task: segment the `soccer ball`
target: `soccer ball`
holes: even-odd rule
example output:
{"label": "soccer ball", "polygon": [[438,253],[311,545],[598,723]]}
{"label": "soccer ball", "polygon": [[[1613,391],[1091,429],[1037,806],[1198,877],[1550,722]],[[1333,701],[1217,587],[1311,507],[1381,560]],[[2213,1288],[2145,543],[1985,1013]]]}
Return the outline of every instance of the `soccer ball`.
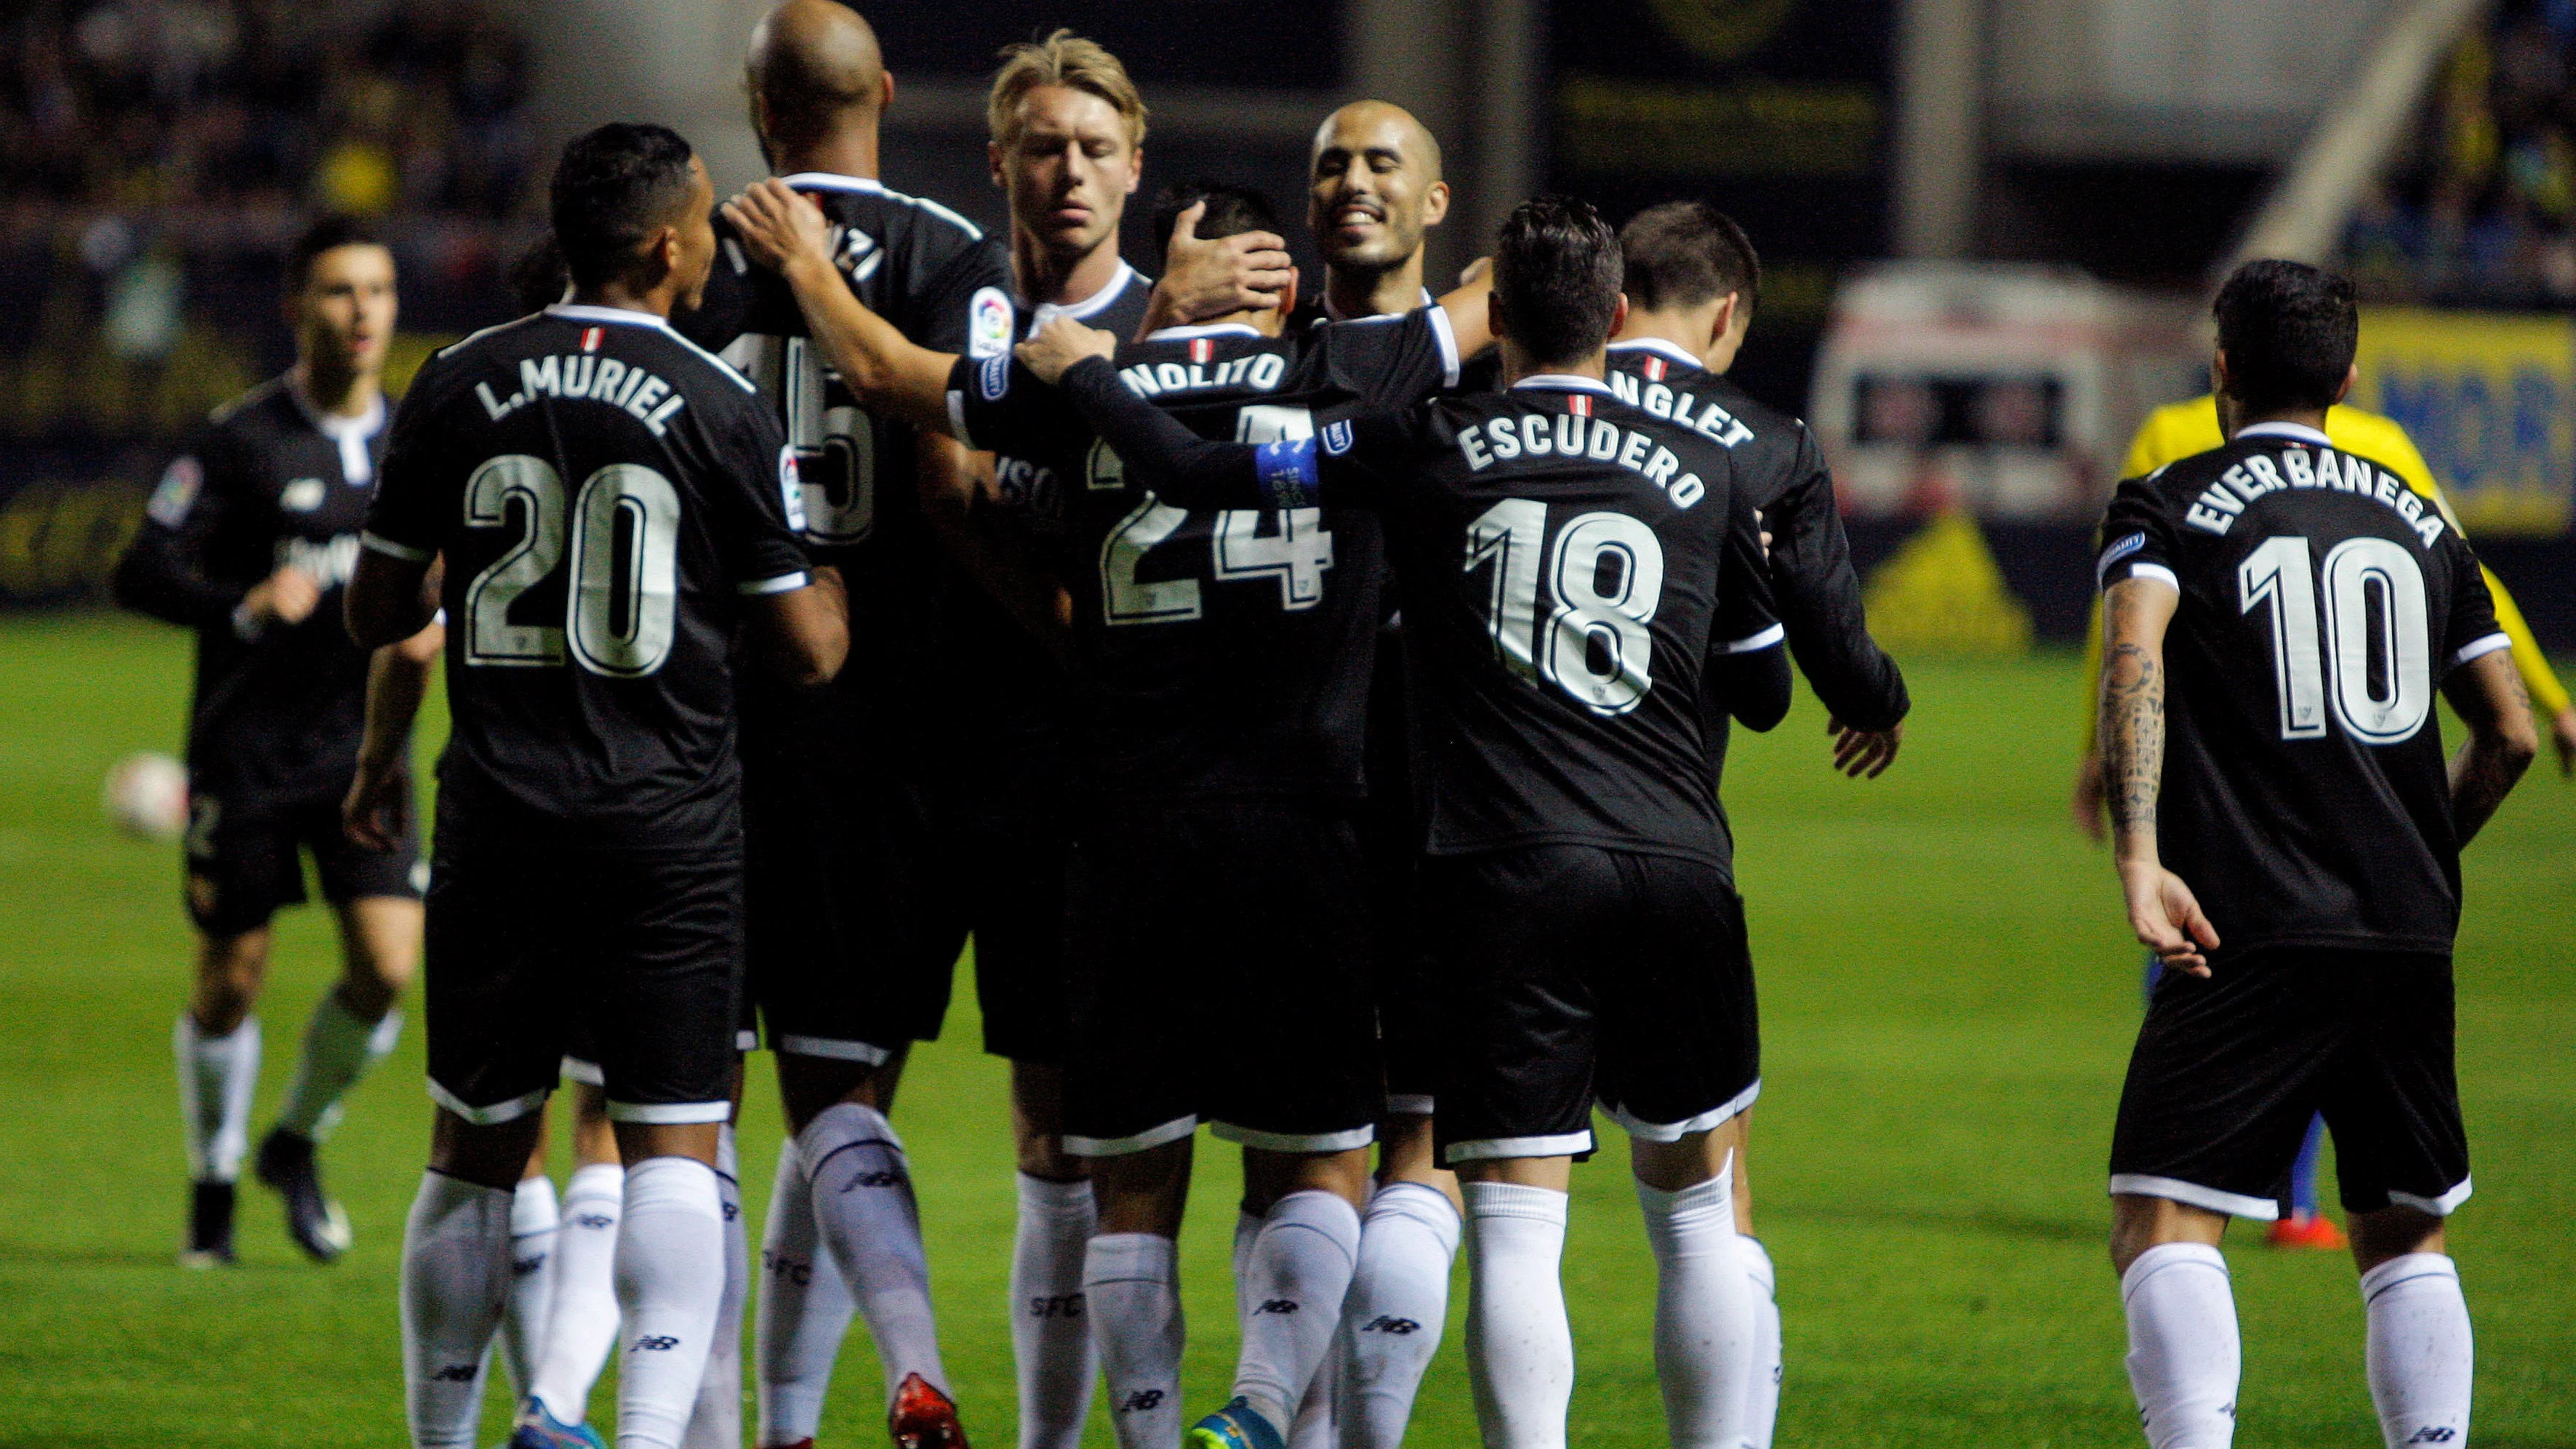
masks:
{"label": "soccer ball", "polygon": [[129,835],[145,840],[166,841],[177,838],[187,827],[189,808],[188,778],[184,765],[167,755],[143,751],[121,759],[109,771],[102,792],[102,806],[110,822]]}

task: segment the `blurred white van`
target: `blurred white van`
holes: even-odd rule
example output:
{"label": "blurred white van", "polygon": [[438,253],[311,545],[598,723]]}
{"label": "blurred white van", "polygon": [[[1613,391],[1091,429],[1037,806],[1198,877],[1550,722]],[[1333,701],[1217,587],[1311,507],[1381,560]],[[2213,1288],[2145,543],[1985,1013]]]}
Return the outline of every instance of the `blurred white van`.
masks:
{"label": "blurred white van", "polygon": [[2106,284],[2072,268],[2039,265],[1905,262],[1874,265],[1849,276],[1839,289],[1815,370],[1809,417],[1833,467],[1843,507],[1858,517],[1920,516],[1958,509],[1988,519],[2093,521],[2116,481],[2128,442],[2150,409],[2204,390],[2207,348],[2192,300]]}

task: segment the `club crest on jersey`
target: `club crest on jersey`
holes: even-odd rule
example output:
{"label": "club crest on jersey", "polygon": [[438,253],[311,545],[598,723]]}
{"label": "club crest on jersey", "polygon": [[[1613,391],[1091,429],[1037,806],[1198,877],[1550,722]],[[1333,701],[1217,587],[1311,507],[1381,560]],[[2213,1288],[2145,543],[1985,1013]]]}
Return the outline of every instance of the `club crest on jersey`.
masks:
{"label": "club crest on jersey", "polygon": [[294,512],[310,512],[319,507],[324,500],[327,491],[322,479],[314,476],[294,479],[281,490],[278,504],[283,510]]}
{"label": "club crest on jersey", "polygon": [[1010,299],[999,289],[985,286],[974,294],[969,305],[968,355],[979,360],[1007,355],[1010,348],[1014,326],[1014,314]]}
{"label": "club crest on jersey", "polygon": [[189,454],[171,460],[148,502],[146,512],[153,521],[167,528],[176,528],[186,519],[202,487],[203,471],[197,459]]}
{"label": "club crest on jersey", "polygon": [[998,401],[1006,395],[1009,389],[1010,359],[1006,355],[988,358],[979,369],[979,390],[986,401]]}

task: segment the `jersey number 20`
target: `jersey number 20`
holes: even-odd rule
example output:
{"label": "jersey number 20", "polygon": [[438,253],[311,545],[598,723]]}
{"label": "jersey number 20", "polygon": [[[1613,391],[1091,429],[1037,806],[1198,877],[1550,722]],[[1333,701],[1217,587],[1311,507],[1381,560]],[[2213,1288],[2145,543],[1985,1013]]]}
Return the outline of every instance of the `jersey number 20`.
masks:
{"label": "jersey number 20", "polygon": [[[591,673],[617,677],[649,676],[664,664],[673,643],[676,619],[676,560],[680,510],[679,493],[664,475],[635,463],[608,464],[585,479],[569,511],[562,478],[548,462],[527,454],[491,457],[471,474],[465,490],[466,523],[471,527],[506,528],[514,500],[523,513],[519,540],[474,578],[465,593],[465,659],[470,666],[560,666],[569,640],[573,657]],[[564,626],[514,623],[509,612],[521,595],[556,572],[569,542],[572,561]]]}
{"label": "jersey number 20", "polygon": [[[1649,525],[1627,514],[1604,510],[1581,514],[1560,528],[1552,550],[1545,550],[1548,506],[1535,500],[1503,500],[1472,522],[1465,542],[1464,571],[1490,568],[1486,622],[1498,660],[1524,678],[1549,681],[1596,714],[1615,717],[1635,708],[1651,689],[1651,624],[1659,605],[1665,565],[1660,542]],[[1538,614],[1543,550],[1552,609],[1544,620]]]}
{"label": "jersey number 20", "polygon": [[2287,740],[2324,737],[2328,700],[2347,734],[2368,745],[2394,744],[2413,737],[2429,715],[2433,698],[2427,601],[2420,567],[2402,545],[2372,535],[2348,539],[2328,551],[2321,573],[2325,593],[2322,631],[2310,543],[2304,536],[2267,538],[2238,567],[2242,613],[2270,604],[2281,734]]}

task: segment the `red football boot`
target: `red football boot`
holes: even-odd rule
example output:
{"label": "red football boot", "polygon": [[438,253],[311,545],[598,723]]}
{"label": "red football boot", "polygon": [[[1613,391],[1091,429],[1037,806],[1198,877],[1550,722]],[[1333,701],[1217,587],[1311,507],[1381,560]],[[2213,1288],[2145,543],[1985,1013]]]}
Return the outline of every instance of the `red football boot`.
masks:
{"label": "red football boot", "polygon": [[890,1418],[890,1433],[897,1449],[970,1449],[953,1401],[916,1372],[907,1375],[898,1389]]}

